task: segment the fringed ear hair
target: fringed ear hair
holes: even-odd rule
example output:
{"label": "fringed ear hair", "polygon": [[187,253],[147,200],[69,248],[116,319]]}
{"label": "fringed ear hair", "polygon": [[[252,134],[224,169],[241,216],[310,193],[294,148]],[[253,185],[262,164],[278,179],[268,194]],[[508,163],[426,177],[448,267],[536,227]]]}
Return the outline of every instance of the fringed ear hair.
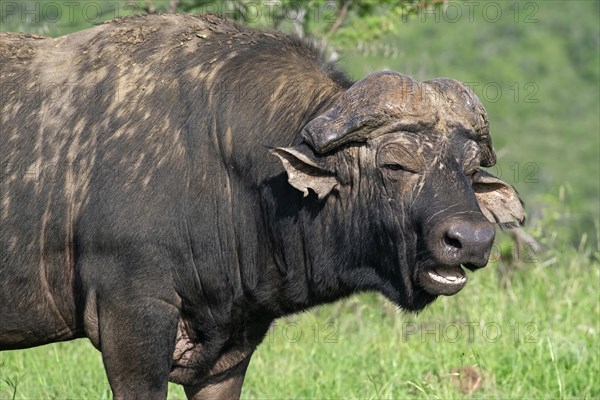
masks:
{"label": "fringed ear hair", "polygon": [[325,157],[316,157],[312,154],[312,150],[305,145],[285,148],[282,147],[270,149],[270,152],[280,159],[288,176],[288,182],[294,187],[303,193],[305,197],[309,195],[309,189],[315,192],[319,200],[325,198],[339,183],[333,171],[329,170],[325,164]]}
{"label": "fringed ear hair", "polygon": [[496,177],[484,171],[479,171],[474,178],[473,187],[480,208],[482,212],[490,222],[499,224],[509,228],[518,226],[524,223],[525,215],[523,207],[523,203],[515,189],[510,185]]}

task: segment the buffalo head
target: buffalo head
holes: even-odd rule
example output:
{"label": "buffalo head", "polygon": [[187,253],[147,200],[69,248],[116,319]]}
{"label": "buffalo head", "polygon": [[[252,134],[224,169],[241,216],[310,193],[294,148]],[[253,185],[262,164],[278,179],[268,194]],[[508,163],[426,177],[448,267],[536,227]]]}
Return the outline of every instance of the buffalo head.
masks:
{"label": "buffalo head", "polygon": [[509,225],[522,222],[525,215],[519,197],[511,186],[481,169],[495,165],[496,159],[489,133],[486,111],[474,93],[462,83],[451,79],[439,79],[418,83],[404,75],[392,72],[383,72],[370,75],[339,94],[328,108],[305,125],[294,146],[272,150],[282,161],[290,184],[308,196],[311,190],[331,209],[332,239],[346,241],[352,253],[348,263],[359,268],[371,268],[381,279],[382,285],[374,285],[370,289],[379,290],[403,308],[419,310],[439,295],[454,295],[466,285],[467,277],[462,267],[473,270],[487,265],[495,234],[494,223]]}

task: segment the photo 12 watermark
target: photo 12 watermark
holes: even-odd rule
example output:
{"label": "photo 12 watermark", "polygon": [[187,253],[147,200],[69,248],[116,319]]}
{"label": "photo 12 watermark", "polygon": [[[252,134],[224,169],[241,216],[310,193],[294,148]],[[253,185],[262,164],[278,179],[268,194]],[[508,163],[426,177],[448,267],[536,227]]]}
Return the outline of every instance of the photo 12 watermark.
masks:
{"label": "photo 12 watermark", "polygon": [[409,12],[402,13],[402,22],[415,21],[426,23],[473,23],[482,20],[488,23],[497,23],[504,20],[509,20],[515,23],[539,23],[538,19],[540,7],[539,2],[529,1],[524,2],[522,1],[462,1],[453,0],[449,1],[444,1],[441,6],[420,7],[415,17]]}
{"label": "photo 12 watermark", "polygon": [[74,23],[78,21],[84,21],[91,24],[96,24],[108,19],[131,16],[145,11],[138,2],[109,1],[4,1],[0,2],[0,20],[3,24],[9,21],[18,21],[22,23],[47,23],[51,24],[62,23]]}
{"label": "photo 12 watermark", "polygon": [[296,322],[276,321],[270,327],[266,337],[266,341],[271,344],[277,341],[283,341],[289,343],[300,343],[298,342],[333,344],[339,342],[339,327],[336,323],[332,322],[321,323],[317,322],[307,325],[302,325]]}
{"label": "photo 12 watermark", "polygon": [[540,329],[539,325],[534,322],[523,322],[525,323],[514,322],[507,325],[496,322],[465,321],[457,322],[443,322],[435,321],[433,322],[404,322],[402,325],[402,342],[407,342],[412,340],[416,340],[424,343],[429,342],[442,343],[440,342],[453,343],[461,342],[473,343],[477,341],[482,341],[486,343],[497,343],[501,341],[511,341],[515,343],[537,343],[540,339],[539,335]]}
{"label": "photo 12 watermark", "polygon": [[465,85],[471,89],[482,101],[489,103],[494,103],[498,102],[504,98],[515,103],[539,103],[539,99],[538,94],[540,90],[539,85],[535,82],[530,81],[526,82],[512,82],[508,84],[503,84],[496,82],[465,82]]}
{"label": "photo 12 watermark", "polygon": [[[23,23],[73,23],[79,21],[84,21],[91,24],[97,24],[107,20],[131,16],[147,12],[175,12],[176,10],[169,0],[152,1],[67,1],[1,1],[0,14],[2,22],[15,21]],[[225,1],[220,0],[198,2],[193,9],[193,14],[216,14],[235,19],[241,15],[246,23],[252,23],[265,22],[271,24],[286,21],[300,23],[307,19],[314,23],[332,24],[336,22],[340,10],[336,2],[277,1],[273,0],[253,1]]]}

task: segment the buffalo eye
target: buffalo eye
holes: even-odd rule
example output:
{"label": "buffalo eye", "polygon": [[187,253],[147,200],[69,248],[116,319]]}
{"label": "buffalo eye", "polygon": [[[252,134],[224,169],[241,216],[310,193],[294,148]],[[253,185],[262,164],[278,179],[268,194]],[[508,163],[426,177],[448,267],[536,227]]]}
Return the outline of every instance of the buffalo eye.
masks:
{"label": "buffalo eye", "polygon": [[396,163],[387,163],[382,165],[382,168],[387,171],[394,172],[402,172],[400,171],[411,173],[417,173],[416,171],[410,168],[400,164]]}
{"label": "buffalo eye", "polygon": [[405,170],[405,168],[398,164],[386,164],[382,167],[384,168],[391,171],[398,171]]}
{"label": "buffalo eye", "polygon": [[400,177],[400,174],[418,174],[423,168],[421,157],[417,154],[415,154],[415,150],[407,148],[403,143],[393,142],[387,144],[380,149],[377,155],[377,160],[379,169],[391,177]]}

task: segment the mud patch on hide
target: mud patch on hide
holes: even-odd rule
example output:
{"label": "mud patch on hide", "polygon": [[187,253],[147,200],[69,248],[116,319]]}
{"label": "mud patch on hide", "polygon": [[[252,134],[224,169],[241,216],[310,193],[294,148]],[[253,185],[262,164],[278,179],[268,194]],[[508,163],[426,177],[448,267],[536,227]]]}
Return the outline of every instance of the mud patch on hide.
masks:
{"label": "mud patch on hide", "polygon": [[136,27],[124,27],[116,28],[112,33],[111,31],[111,36],[115,42],[120,44],[127,45],[131,45],[140,44],[145,42],[149,39],[151,35],[159,29],[157,26],[140,26]]}
{"label": "mud patch on hide", "polygon": [[18,59],[25,60],[34,58],[37,52],[37,47],[33,44],[35,40],[49,39],[43,35],[15,33],[0,33],[0,59]]}

